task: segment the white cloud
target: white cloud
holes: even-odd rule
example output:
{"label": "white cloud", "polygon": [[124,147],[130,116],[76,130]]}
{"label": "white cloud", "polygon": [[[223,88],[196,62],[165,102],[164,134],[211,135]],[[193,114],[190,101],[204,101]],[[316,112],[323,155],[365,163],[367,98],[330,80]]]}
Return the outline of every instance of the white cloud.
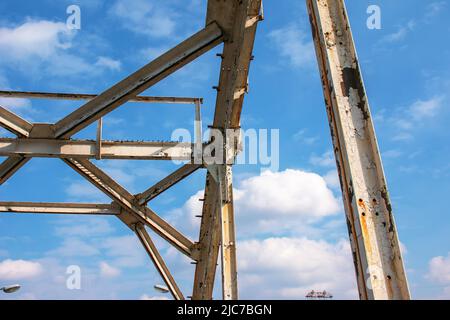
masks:
{"label": "white cloud", "polygon": [[[445,95],[438,95],[426,100],[420,99],[415,101],[410,105],[402,108],[396,111],[393,116],[386,116],[382,114],[379,115],[379,122],[389,124],[395,132],[391,136],[393,141],[409,141],[414,139],[415,132],[429,122],[426,122],[437,117],[444,107],[447,100]],[[388,150],[386,156],[396,157],[399,156],[394,150],[390,155]]]}
{"label": "white cloud", "polygon": [[121,270],[112,266],[106,262],[104,261],[102,261],[99,266],[100,270],[100,274],[102,277],[113,278],[118,276],[121,274]]}
{"label": "white cloud", "polygon": [[43,20],[39,21],[29,21],[21,25],[14,28],[0,28],[0,51],[3,57],[12,57],[16,60],[19,58],[28,58],[32,57],[47,58],[51,57],[59,49],[67,49],[70,45],[71,32],[67,28],[64,23]]}
{"label": "white cloud", "polygon": [[329,150],[319,156],[313,154],[310,158],[310,162],[312,165],[324,167],[334,167],[336,164],[336,162],[334,154],[332,150]]}
{"label": "white cloud", "polygon": [[40,263],[31,261],[19,260],[12,260],[8,259],[0,262],[0,280],[17,280],[30,279],[35,277],[42,273],[42,267]]}
{"label": "white cloud", "polygon": [[268,36],[271,41],[277,48],[281,57],[289,59],[290,64],[296,67],[306,67],[312,65],[315,59],[314,46],[313,42],[306,36],[306,32],[300,29],[300,27],[292,23],[291,25],[271,31]]}
{"label": "white cloud", "polygon": [[334,189],[339,189],[340,191],[340,183],[339,176],[337,170],[331,170],[327,172],[324,177],[323,177],[326,182],[328,186]]}
{"label": "white cloud", "polygon": [[424,118],[428,118],[435,117],[438,113],[439,109],[443,106],[444,98],[443,96],[437,96],[425,101],[421,100],[416,101],[410,108],[410,112],[415,120],[420,121]]}
{"label": "white cloud", "polygon": [[111,8],[110,13],[121,20],[124,27],[136,33],[146,35],[153,37],[169,37],[173,35],[176,25],[173,15],[169,10],[161,5],[161,3],[156,3],[146,0],[117,0]]}
{"label": "white cloud", "polygon": [[114,231],[114,228],[110,224],[107,217],[103,217],[97,216],[93,217],[87,216],[77,216],[75,217],[61,217],[57,220],[55,230],[56,235],[64,237],[85,237],[98,236],[108,234]]}
{"label": "white cloud", "polygon": [[309,136],[308,137],[307,132],[305,129],[301,129],[303,130],[300,130],[293,135],[293,139],[298,142],[303,143],[307,145],[312,145],[318,141],[320,137],[316,136]]}
{"label": "white cloud", "polygon": [[432,258],[429,263],[429,271],[427,277],[432,280],[438,283],[446,285],[450,285],[450,252],[447,257],[439,256]]}
{"label": "white cloud", "polygon": [[[323,218],[337,214],[341,209],[338,201],[328,187],[324,178],[317,174],[298,170],[288,169],[282,172],[275,172],[265,171],[261,175],[243,179],[234,190],[234,204],[237,222],[238,236],[248,238],[257,234],[282,234],[286,232],[318,232],[310,228],[310,224],[319,221]],[[189,235],[197,236],[200,219],[195,216],[201,214],[202,204],[198,199],[203,198],[203,191],[199,191],[188,200],[183,207],[171,212],[171,221]]]}
{"label": "white cloud", "polygon": [[121,236],[104,238],[101,243],[98,243],[98,247],[103,251],[104,251],[107,256],[111,258],[111,263],[118,267],[134,267],[143,265],[147,261],[145,251],[140,243],[138,239],[135,235],[128,235],[126,236]]}
{"label": "white cloud", "polygon": [[286,171],[274,173],[269,171],[265,171],[259,176],[250,178],[242,182],[240,187],[236,190],[235,197],[236,204],[245,211],[252,212],[259,216],[263,213],[271,215],[276,212],[278,214],[308,217],[322,217],[334,214],[338,209],[337,202],[332,193],[327,187],[324,179],[318,174],[296,170],[288,169]]}
{"label": "white cloud", "polygon": [[412,20],[410,21],[404,25],[399,27],[399,28],[396,32],[389,34],[382,38],[381,42],[393,43],[398,42],[405,39],[408,33],[414,30],[415,26],[415,22]]}
{"label": "white cloud", "polygon": [[41,79],[45,75],[65,77],[70,76],[86,75],[97,76],[107,69],[112,70],[116,70],[120,69],[120,62],[106,57],[98,57],[96,63],[91,63],[84,57],[80,55],[80,46],[77,46],[78,51],[74,54],[70,53],[77,31],[71,30],[67,28],[65,23],[45,20],[29,20],[22,24],[12,27],[6,27],[0,28],[0,55],[3,57],[0,63],[13,68],[27,73],[27,76],[33,75]]}
{"label": "white cloud", "polygon": [[119,60],[115,60],[110,58],[101,56],[102,57],[99,57],[96,63],[96,66],[109,69],[112,71],[120,71],[122,67],[122,65],[120,61]]}
{"label": "white cloud", "polygon": [[98,255],[100,252],[97,247],[79,238],[73,237],[65,238],[60,246],[54,250],[48,252],[48,255],[53,255],[67,257],[88,257]]}
{"label": "white cloud", "polygon": [[326,290],[332,293],[336,298],[345,299],[357,299],[356,283],[351,253],[348,242],[344,240],[334,244],[323,241],[316,241],[305,238],[269,238],[262,240],[241,241],[238,248],[240,289],[242,298],[259,299],[277,298],[282,299],[301,299],[311,290]]}
{"label": "white cloud", "polygon": [[444,1],[437,1],[430,3],[427,7],[427,11],[425,15],[425,18],[428,22],[433,18],[442,12],[447,5],[448,4]]}

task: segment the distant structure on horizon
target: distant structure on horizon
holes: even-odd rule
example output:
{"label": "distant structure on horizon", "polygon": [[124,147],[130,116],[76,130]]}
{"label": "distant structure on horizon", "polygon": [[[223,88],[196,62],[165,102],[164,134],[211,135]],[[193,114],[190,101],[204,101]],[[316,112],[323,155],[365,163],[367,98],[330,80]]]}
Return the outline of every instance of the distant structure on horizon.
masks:
{"label": "distant structure on horizon", "polygon": [[317,291],[311,290],[305,297],[309,300],[317,300],[328,299],[332,299],[333,297],[334,296],[330,293],[324,290],[325,291]]}

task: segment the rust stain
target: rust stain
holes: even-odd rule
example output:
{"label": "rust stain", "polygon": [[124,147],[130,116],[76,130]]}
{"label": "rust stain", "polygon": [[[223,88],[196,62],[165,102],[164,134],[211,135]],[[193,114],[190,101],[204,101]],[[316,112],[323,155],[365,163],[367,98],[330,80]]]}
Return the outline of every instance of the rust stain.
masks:
{"label": "rust stain", "polygon": [[363,214],[361,217],[361,226],[364,243],[364,246],[365,244],[367,254],[371,257],[372,255],[372,249],[370,244],[369,235],[366,218]]}
{"label": "rust stain", "polygon": [[388,294],[388,298],[391,299],[392,299],[393,295],[393,290],[391,280],[391,276],[388,275],[387,278],[386,284],[386,288],[388,292],[387,292]]}
{"label": "rust stain", "polygon": [[364,210],[365,213],[367,210],[365,203],[363,200],[364,199],[359,199],[358,202],[358,206],[363,210]]}

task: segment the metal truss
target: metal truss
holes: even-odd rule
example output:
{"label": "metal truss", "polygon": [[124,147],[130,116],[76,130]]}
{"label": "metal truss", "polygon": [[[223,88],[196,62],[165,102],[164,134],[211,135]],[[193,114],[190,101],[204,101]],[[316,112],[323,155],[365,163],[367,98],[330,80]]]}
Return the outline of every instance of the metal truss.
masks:
{"label": "metal truss", "polygon": [[[263,19],[262,0],[209,0],[207,6],[206,27],[99,95],[1,91],[0,96],[8,97],[83,100],[88,101],[78,109],[54,124],[29,123],[0,105],[0,125],[18,137],[14,139],[0,138],[0,156],[8,157],[0,166],[0,184],[4,183],[33,157],[59,158],[111,199],[111,204],[0,202],[0,212],[50,214],[110,215],[117,217],[136,234],[175,299],[185,299],[147,231],[148,227],[182,253],[192,259],[196,266],[192,297],[195,300],[212,300],[218,258],[221,254],[223,300],[238,299],[235,223],[234,219],[232,175],[232,162],[207,164],[195,161],[197,150],[203,151],[200,126],[196,128],[196,141],[193,145],[168,142],[130,142],[102,140],[102,117],[129,101],[152,103],[182,103],[195,105],[196,121],[200,119],[201,98],[153,97],[138,95],[208,51],[223,43],[223,48],[214,119],[211,127],[223,131],[240,128],[240,118],[245,94],[248,90],[248,77],[257,25]],[[360,295],[361,299],[409,299],[409,293],[390,203],[370,113],[343,0],[307,0],[327,106],[344,199]],[[199,240],[195,242],[186,237],[147,206],[153,199],[199,169],[207,169],[206,180]],[[141,193],[134,195],[121,186],[93,163],[89,159],[183,160],[188,163]],[[92,140],[73,140],[71,136],[98,121],[97,138]],[[224,142],[222,153],[228,158],[230,151]]]}
{"label": "metal truss", "polygon": [[[202,152],[205,145],[201,140],[201,128],[197,123],[195,144],[168,142],[108,141],[102,140],[102,117],[127,102],[132,101],[146,103],[178,103],[195,105],[196,122],[200,121],[201,98],[159,97],[138,96],[144,91],[223,42],[222,65],[213,127],[224,131],[231,128],[239,128],[239,121],[244,95],[247,91],[248,73],[257,24],[261,19],[261,0],[210,0],[208,4],[206,27],[99,95],[86,94],[0,91],[0,96],[18,98],[88,100],[79,108],[54,124],[30,123],[0,105],[0,125],[17,136],[17,138],[0,138],[0,156],[8,157],[0,166],[0,184],[4,183],[33,157],[58,158],[113,200],[110,204],[0,202],[0,212],[49,214],[115,215],[136,234],[175,299],[182,300],[184,296],[167,267],[146,229],[148,227],[174,247],[193,260],[196,265],[193,299],[211,299],[220,242],[222,242],[224,299],[237,299],[237,276],[231,177],[231,165],[209,164],[200,242],[193,242],[165,221],[147,206],[150,201],[196,171],[208,167],[201,161],[195,161],[198,151]],[[162,180],[141,193],[134,195],[121,186],[93,163],[91,159],[183,160],[187,163]],[[94,122],[98,122],[96,140],[75,140],[70,138]],[[223,191],[224,197],[218,195],[219,190]],[[222,152],[228,152],[224,146]],[[215,175],[213,180],[210,171]],[[213,241],[208,240],[211,234]]]}

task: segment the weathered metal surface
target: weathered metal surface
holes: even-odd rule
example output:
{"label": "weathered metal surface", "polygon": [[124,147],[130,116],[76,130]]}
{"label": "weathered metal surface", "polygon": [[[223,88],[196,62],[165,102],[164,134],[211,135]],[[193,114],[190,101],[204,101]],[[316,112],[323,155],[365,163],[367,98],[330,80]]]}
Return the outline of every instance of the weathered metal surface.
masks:
{"label": "weathered metal surface", "polygon": [[202,30],[159,57],[131,75],[118,83],[55,124],[55,138],[67,138],[73,135],[98,119],[136,96],[190,62],[222,42],[222,31],[215,23],[211,23]]}
{"label": "weathered metal surface", "polygon": [[[13,98],[20,98],[43,99],[73,100],[91,100],[97,97],[99,95],[93,94],[63,93],[38,92],[16,91],[0,91],[0,97]],[[128,100],[128,102],[153,103],[176,104],[194,104],[198,101],[202,102],[204,100],[202,98],[180,97],[168,97],[160,96],[156,97],[150,96],[137,96]]]}
{"label": "weathered metal surface", "polygon": [[202,167],[202,165],[190,164],[186,164],[171,174],[148,189],[140,194],[136,195],[137,200],[140,205],[144,205],[171,187],[187,177]]}
{"label": "weathered metal surface", "polygon": [[[222,55],[221,69],[216,102],[216,106],[213,127],[219,129],[238,128],[240,124],[240,117],[244,96],[248,88],[247,81],[256,31],[257,23],[260,19],[261,0],[226,1],[208,0],[207,24],[214,20],[224,29],[224,47]],[[217,258],[219,248],[216,242],[224,235],[229,235],[232,233],[225,230],[220,233],[220,219],[216,216],[225,212],[228,217],[225,227],[234,231],[234,214],[232,204],[218,207],[214,204],[219,202],[218,192],[220,192],[220,187],[208,171],[199,243],[200,253],[200,259],[197,264],[193,293],[193,299],[211,299],[214,285]],[[226,247],[228,258],[221,261],[227,265],[222,267],[222,274],[223,297],[227,299],[237,299],[237,276],[235,272],[237,263],[235,257],[236,245]],[[230,193],[232,197],[232,189]]]}
{"label": "weathered metal surface", "polygon": [[[105,173],[94,165],[89,160],[75,159],[62,159],[66,163],[82,176],[122,207],[125,212],[121,213],[119,218],[132,228],[132,224],[142,223],[148,226],[159,235],[170,243],[181,252],[192,258],[192,250],[194,243],[183,235],[173,227],[162,219],[147,207],[138,205],[135,197],[116,182]],[[131,217],[126,216],[131,215]]]}
{"label": "weathered metal surface", "polygon": [[145,228],[143,224],[139,223],[134,226],[135,232],[148,254],[162,278],[166,284],[169,290],[173,296],[175,300],[184,300],[184,297],[182,293],[166,265],[163,259]]}
{"label": "weathered metal surface", "polygon": [[0,202],[0,212],[17,213],[44,214],[68,214],[91,215],[120,215],[120,210],[119,206],[110,204],[94,204],[72,203],[56,203],[22,202]]}
{"label": "weathered metal surface", "polygon": [[234,214],[233,198],[232,175],[232,165],[223,165],[217,166],[219,181],[219,196],[221,239],[222,273],[223,299],[226,300],[235,300],[238,298],[237,267],[236,244],[236,240]]}
{"label": "weathered metal surface", "polygon": [[343,0],[307,0],[317,55],[321,73],[325,98],[339,174],[343,193],[344,203],[357,276],[357,281],[361,299],[409,299],[410,296],[396,229],[371,115],[349,23]]}
{"label": "weathered metal surface", "polygon": [[72,136],[87,126],[128,101],[196,104],[196,138],[197,152],[201,149],[200,98],[156,97],[138,97],[142,92],[225,40],[213,127],[223,130],[239,128],[243,98],[248,89],[247,79],[257,24],[261,19],[261,0],[209,0],[206,27],[201,31],[109,89],[99,95],[86,94],[0,91],[0,96],[26,98],[89,100],[84,105],[55,124],[30,124],[6,110],[0,110],[0,124],[17,135],[18,139],[0,139],[0,155],[12,156],[0,164],[0,183],[3,183],[32,157],[60,157],[71,167],[113,200],[112,205],[94,204],[70,204],[11,202],[0,203],[0,212],[66,214],[114,214],[137,234],[176,299],[184,299],[143,225],[148,226],[180,251],[197,262],[193,299],[211,299],[213,290],[220,243],[222,243],[223,297],[227,299],[237,299],[237,279],[231,165],[218,165],[216,175],[207,174],[203,212],[199,242],[194,244],[148,208],[144,204],[203,166],[201,164],[187,165],[135,197],[87,159],[164,159],[191,160],[194,148],[191,144],[140,142],[102,141],[100,122],[96,140],[68,140]]}
{"label": "weathered metal surface", "polygon": [[0,107],[0,126],[11,132],[19,137],[28,137],[32,129],[33,125],[27,121],[18,116],[17,115],[1,106]]}
{"label": "weathered metal surface", "polygon": [[[185,160],[189,161],[193,160],[193,145],[189,143],[165,142],[149,142],[127,141],[111,141],[103,140],[100,145],[97,141],[91,140],[71,140],[49,139],[22,139],[0,138],[0,156],[27,157],[78,158],[86,158],[93,159],[97,158],[100,152],[102,159],[124,159],[147,160]],[[101,149],[99,153],[99,146]]]}
{"label": "weathered metal surface", "polygon": [[206,184],[200,229],[200,234],[197,248],[199,257],[197,262],[194,281],[194,286],[192,300],[211,300],[213,295],[214,285],[221,238],[220,227],[218,194],[219,190],[218,182],[214,179],[212,175],[207,173]]}

